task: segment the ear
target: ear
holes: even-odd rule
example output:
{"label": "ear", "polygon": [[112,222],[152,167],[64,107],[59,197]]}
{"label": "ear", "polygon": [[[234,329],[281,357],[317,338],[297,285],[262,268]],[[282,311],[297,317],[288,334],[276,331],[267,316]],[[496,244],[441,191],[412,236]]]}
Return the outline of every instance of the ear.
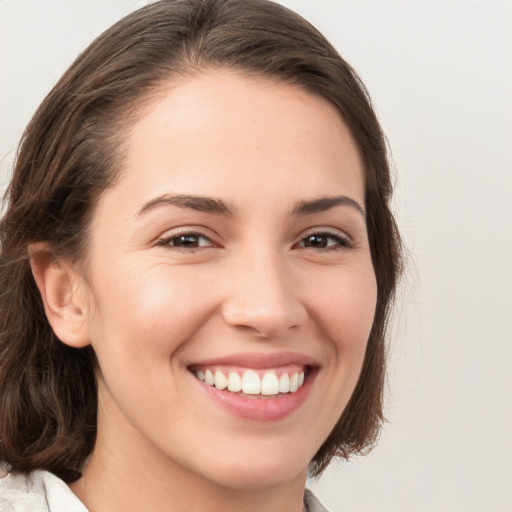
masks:
{"label": "ear", "polygon": [[51,326],[57,337],[66,344],[79,349],[90,344],[87,320],[87,307],[83,279],[73,270],[71,265],[64,261],[54,259],[49,244],[43,242],[31,244],[28,249],[32,272],[37,286],[41,295],[46,315]]}

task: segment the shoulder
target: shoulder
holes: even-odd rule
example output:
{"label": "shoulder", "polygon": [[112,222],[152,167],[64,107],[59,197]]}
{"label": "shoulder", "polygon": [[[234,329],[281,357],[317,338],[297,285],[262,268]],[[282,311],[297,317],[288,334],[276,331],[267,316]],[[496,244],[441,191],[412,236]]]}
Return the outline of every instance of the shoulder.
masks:
{"label": "shoulder", "polygon": [[305,489],[304,502],[305,512],[329,512],[309,489]]}
{"label": "shoulder", "polygon": [[43,481],[39,472],[35,472],[28,476],[20,474],[9,474],[0,478],[0,512],[28,512],[30,511],[45,512],[49,510],[45,495]]}
{"label": "shoulder", "polygon": [[13,473],[0,477],[0,512],[88,512],[85,507],[62,480],[47,471],[35,471],[27,475]]}

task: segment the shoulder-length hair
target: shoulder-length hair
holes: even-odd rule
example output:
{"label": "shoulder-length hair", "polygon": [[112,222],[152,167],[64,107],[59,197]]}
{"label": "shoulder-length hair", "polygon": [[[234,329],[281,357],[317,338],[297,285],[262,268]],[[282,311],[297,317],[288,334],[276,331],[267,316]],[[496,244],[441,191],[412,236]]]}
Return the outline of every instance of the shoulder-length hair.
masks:
{"label": "shoulder-length hair", "polygon": [[87,250],[87,229],[93,207],[103,191],[114,183],[122,168],[124,136],[135,121],[142,105],[170,80],[214,68],[226,68],[298,85],[308,92],[323,97],[336,108],[354,138],[364,165],[366,217],[371,253],[378,289],[376,312],[359,381],[346,409],[312,461],[311,472],[318,475],[335,455],[347,458],[352,454],[366,452],[376,441],[383,418],[382,398],[385,370],[385,335],[387,320],[400,269],[400,239],[389,205],[392,189],[385,139],[367,93],[357,74],[315,28],[292,11],[266,0],[161,0],[130,14],[107,30],[83,52],[44,100],[23,134],[12,179],[6,194],[6,211],[0,224],[0,458],[13,471],[49,470],[66,481],[76,480],[95,443],[97,398],[93,349],[72,349],[58,340],[48,322],[30,268],[28,245],[43,241],[50,245],[54,258],[66,257],[78,262]]}

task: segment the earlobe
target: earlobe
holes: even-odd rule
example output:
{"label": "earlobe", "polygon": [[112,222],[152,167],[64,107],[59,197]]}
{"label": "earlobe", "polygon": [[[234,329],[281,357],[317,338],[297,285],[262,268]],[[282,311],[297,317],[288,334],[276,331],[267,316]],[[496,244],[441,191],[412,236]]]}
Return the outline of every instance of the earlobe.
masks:
{"label": "earlobe", "polygon": [[29,253],[31,269],[37,286],[41,295],[46,315],[51,326],[57,337],[67,345],[77,348],[87,346],[90,342],[86,318],[87,309],[83,293],[79,293],[79,288],[82,280],[67,262],[54,259],[49,245],[45,243],[37,243],[29,245]]}

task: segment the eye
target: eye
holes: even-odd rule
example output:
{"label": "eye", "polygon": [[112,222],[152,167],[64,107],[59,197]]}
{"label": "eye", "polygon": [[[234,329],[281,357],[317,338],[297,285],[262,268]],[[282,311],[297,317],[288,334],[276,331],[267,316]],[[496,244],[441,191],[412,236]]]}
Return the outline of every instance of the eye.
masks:
{"label": "eye", "polygon": [[309,234],[300,240],[296,245],[296,247],[300,247],[323,250],[342,250],[352,248],[354,243],[346,236],[337,233],[323,232],[315,232]]}
{"label": "eye", "polygon": [[205,247],[214,247],[215,245],[209,238],[201,234],[192,232],[176,234],[162,238],[157,243],[158,246],[175,247],[181,249],[193,249]]}

